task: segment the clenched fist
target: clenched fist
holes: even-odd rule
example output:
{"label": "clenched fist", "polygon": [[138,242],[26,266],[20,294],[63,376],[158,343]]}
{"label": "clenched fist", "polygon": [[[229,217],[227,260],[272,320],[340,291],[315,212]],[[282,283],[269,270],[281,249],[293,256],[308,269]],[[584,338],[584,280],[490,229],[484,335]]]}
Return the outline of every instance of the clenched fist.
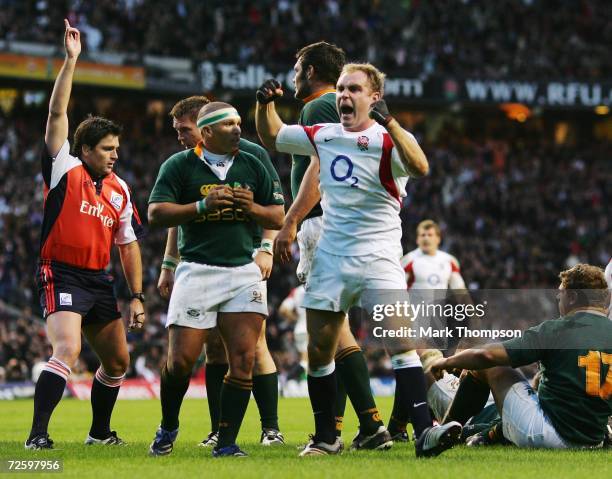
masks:
{"label": "clenched fist", "polygon": [[385,101],[381,99],[375,102],[371,105],[369,113],[369,117],[373,119],[381,125],[386,127],[393,118],[390,114],[387,106]]}
{"label": "clenched fist", "polygon": [[268,79],[260,86],[256,93],[256,97],[257,101],[261,104],[266,104],[271,102],[278,98],[282,97],[283,93],[282,86],[277,80],[273,79]]}

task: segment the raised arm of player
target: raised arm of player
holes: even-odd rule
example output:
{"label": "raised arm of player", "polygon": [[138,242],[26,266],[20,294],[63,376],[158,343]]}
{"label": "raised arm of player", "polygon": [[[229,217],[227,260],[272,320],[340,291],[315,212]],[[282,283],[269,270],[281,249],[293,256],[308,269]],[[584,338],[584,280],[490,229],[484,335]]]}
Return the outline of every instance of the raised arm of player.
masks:
{"label": "raised arm of player", "polygon": [[77,59],[81,51],[80,32],[76,28],[72,28],[66,18],[64,21],[66,29],[64,39],[64,45],[66,54],[64,62],[56,79],[50,101],[48,118],[46,127],[45,138],[45,142],[50,156],[55,157],[66,140],[68,136],[69,125],[68,122],[67,110],[71,92],[73,77]]}
{"label": "raised arm of player", "polygon": [[283,92],[280,83],[271,79],[264,82],[257,91],[256,95],[257,101],[256,105],[255,120],[257,132],[262,143],[269,151],[275,151],[275,145],[276,137],[283,124],[275,109],[274,100],[282,96]]}
{"label": "raised arm of player", "polygon": [[424,176],[429,172],[429,165],[425,154],[414,137],[401,127],[401,125],[390,115],[385,100],[379,100],[372,104],[370,111],[369,116],[386,128],[399,155],[400,159],[409,175],[416,178]]}
{"label": "raised arm of player", "polygon": [[427,175],[429,171],[429,165],[425,154],[414,137],[401,127],[397,120],[393,119],[387,126],[388,131],[401,160],[406,170],[411,177],[421,177]]}
{"label": "raised arm of player", "polygon": [[284,225],[279,232],[274,244],[274,255],[280,262],[287,262],[291,260],[291,247],[297,235],[297,226],[320,200],[319,181],[319,176],[320,162],[318,156],[311,156],[311,160],[303,178],[298,194],[295,200],[286,215]]}

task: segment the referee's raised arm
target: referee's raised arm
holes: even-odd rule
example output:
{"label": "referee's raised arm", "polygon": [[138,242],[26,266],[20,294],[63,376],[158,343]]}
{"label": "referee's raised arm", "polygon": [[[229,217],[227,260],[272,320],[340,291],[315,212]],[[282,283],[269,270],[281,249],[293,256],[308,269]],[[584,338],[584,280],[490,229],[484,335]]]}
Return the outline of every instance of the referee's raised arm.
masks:
{"label": "referee's raised arm", "polygon": [[64,46],[66,55],[64,62],[56,79],[51,97],[45,135],[45,142],[50,156],[54,157],[59,151],[68,136],[68,132],[69,126],[68,121],[67,110],[71,92],[73,75],[78,57],[81,51],[81,46],[80,33],[78,29],[71,27],[67,19],[64,19],[65,27]]}

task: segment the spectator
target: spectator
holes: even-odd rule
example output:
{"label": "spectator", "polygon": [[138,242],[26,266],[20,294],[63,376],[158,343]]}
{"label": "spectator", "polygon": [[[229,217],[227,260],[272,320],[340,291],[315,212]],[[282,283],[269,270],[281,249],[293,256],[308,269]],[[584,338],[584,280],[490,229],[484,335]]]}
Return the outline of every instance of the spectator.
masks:
{"label": "spectator", "polygon": [[[98,1],[94,3],[71,0],[56,2],[49,9],[46,1],[26,0],[18,2],[5,2],[0,19],[0,27],[8,41],[53,43],[62,35],[58,28],[65,16],[85,33],[87,51],[124,51],[142,56],[149,54],[189,57],[197,61],[248,62],[287,64],[295,51],[305,44],[324,39],[342,46],[350,59],[371,61],[386,71],[401,69],[405,75],[418,76],[436,75],[486,76],[490,78],[518,77],[535,79],[560,77],[587,80],[609,78],[612,73],[612,64],[609,60],[609,46],[612,42],[612,3],[551,0],[465,0],[414,1],[378,0],[362,0],[341,4],[336,0],[257,0],[242,2],[183,0],[177,3],[162,0]],[[212,29],[203,29],[201,25],[210,25]]]}

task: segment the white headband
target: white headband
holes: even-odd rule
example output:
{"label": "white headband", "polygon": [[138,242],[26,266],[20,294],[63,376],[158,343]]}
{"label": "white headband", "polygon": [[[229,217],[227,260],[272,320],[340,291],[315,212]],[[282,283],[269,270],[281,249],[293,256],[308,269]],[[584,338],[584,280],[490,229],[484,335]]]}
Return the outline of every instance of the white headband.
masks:
{"label": "white headband", "polygon": [[214,124],[227,119],[231,119],[236,118],[240,119],[240,116],[236,109],[232,107],[225,108],[219,109],[209,113],[197,120],[197,127],[200,128]]}

